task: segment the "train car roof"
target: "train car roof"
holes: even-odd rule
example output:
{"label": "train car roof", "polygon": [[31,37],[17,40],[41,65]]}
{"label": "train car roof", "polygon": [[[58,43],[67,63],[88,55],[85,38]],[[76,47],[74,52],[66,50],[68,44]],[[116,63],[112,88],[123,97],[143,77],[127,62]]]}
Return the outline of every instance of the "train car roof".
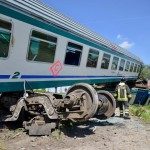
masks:
{"label": "train car roof", "polygon": [[6,1],[1,1],[2,4],[12,8],[13,9],[20,11],[20,12],[31,16],[32,17],[36,18],[49,23],[62,29],[67,31],[71,33],[82,37],[93,42],[101,45],[117,52],[125,55],[142,63],[144,62],[138,57],[127,50],[122,48],[116,44],[107,39],[100,35],[94,32],[80,24],[71,19],[67,17],[50,7],[44,4],[38,0],[4,0]]}

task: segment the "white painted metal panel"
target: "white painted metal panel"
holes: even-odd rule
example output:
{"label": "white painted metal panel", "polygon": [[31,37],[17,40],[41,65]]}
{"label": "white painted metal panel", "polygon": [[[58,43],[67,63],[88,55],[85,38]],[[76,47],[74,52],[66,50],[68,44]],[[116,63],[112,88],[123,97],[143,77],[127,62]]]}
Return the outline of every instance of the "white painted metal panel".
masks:
{"label": "white painted metal panel", "polygon": [[76,22],[60,13],[50,7],[47,6],[37,0],[4,0],[6,1],[1,1],[1,3],[9,5],[11,7],[13,7],[19,9],[20,11],[29,15],[32,15],[33,17],[37,17],[42,19],[50,23],[54,24],[63,28],[69,32],[73,33],[74,34],[79,35],[83,37],[96,43],[98,43],[108,47],[118,52],[128,56],[138,61],[139,61],[143,62],[139,58],[130,52],[122,48],[114,43],[92,31]]}

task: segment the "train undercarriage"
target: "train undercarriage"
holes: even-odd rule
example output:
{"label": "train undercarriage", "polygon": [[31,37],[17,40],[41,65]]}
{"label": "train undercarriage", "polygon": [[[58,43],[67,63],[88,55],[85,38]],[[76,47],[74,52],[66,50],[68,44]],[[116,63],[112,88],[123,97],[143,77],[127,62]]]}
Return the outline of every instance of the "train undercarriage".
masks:
{"label": "train undercarriage", "polygon": [[85,83],[80,83],[74,85],[69,88],[65,94],[47,93],[41,94],[43,93],[36,93],[29,91],[22,92],[18,92],[2,93],[0,97],[0,122],[9,122],[13,121],[22,120],[24,128],[28,131],[29,135],[49,135],[52,129],[54,129],[58,127],[60,121],[63,120],[81,121],[85,121],[93,117],[100,119],[107,119],[113,115],[116,107],[116,102],[112,94],[108,92],[103,90],[97,91],[90,85]]}

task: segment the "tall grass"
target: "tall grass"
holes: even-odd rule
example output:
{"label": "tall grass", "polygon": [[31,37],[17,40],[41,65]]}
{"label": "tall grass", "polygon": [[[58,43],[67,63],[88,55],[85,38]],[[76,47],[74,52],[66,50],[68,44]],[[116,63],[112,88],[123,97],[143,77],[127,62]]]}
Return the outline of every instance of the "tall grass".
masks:
{"label": "tall grass", "polygon": [[0,139],[0,150],[6,150],[6,148],[4,146],[2,141]]}
{"label": "tall grass", "polygon": [[130,108],[130,113],[134,116],[136,116],[145,121],[149,123],[150,123],[150,105],[143,106],[139,106],[131,105]]}

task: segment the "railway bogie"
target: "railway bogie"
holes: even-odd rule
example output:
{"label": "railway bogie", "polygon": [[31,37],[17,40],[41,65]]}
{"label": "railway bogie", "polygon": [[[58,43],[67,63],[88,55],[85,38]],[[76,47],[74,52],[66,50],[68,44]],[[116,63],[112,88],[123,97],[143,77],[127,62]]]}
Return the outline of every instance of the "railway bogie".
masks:
{"label": "railway bogie", "polygon": [[[22,119],[24,128],[29,131],[29,135],[45,135],[50,134],[51,130],[57,127],[60,120],[67,120],[69,119],[73,121],[85,121],[93,117],[97,117],[100,119],[104,119],[108,118],[112,116],[115,110],[115,102],[113,96],[108,92],[97,92],[91,85],[83,83],[79,83],[81,84],[76,84],[69,88],[65,95],[58,94],[54,94],[48,93],[44,94],[38,93],[30,93],[20,94],[15,97],[15,102],[13,102],[15,93],[10,93],[7,95],[6,93],[1,96],[0,100],[0,104],[5,112],[1,118],[3,122],[13,121],[17,121],[18,119]],[[107,118],[103,118],[104,115]],[[7,100],[7,105],[5,104]],[[7,111],[5,110],[7,106]],[[102,98],[105,97],[105,100]]]}

